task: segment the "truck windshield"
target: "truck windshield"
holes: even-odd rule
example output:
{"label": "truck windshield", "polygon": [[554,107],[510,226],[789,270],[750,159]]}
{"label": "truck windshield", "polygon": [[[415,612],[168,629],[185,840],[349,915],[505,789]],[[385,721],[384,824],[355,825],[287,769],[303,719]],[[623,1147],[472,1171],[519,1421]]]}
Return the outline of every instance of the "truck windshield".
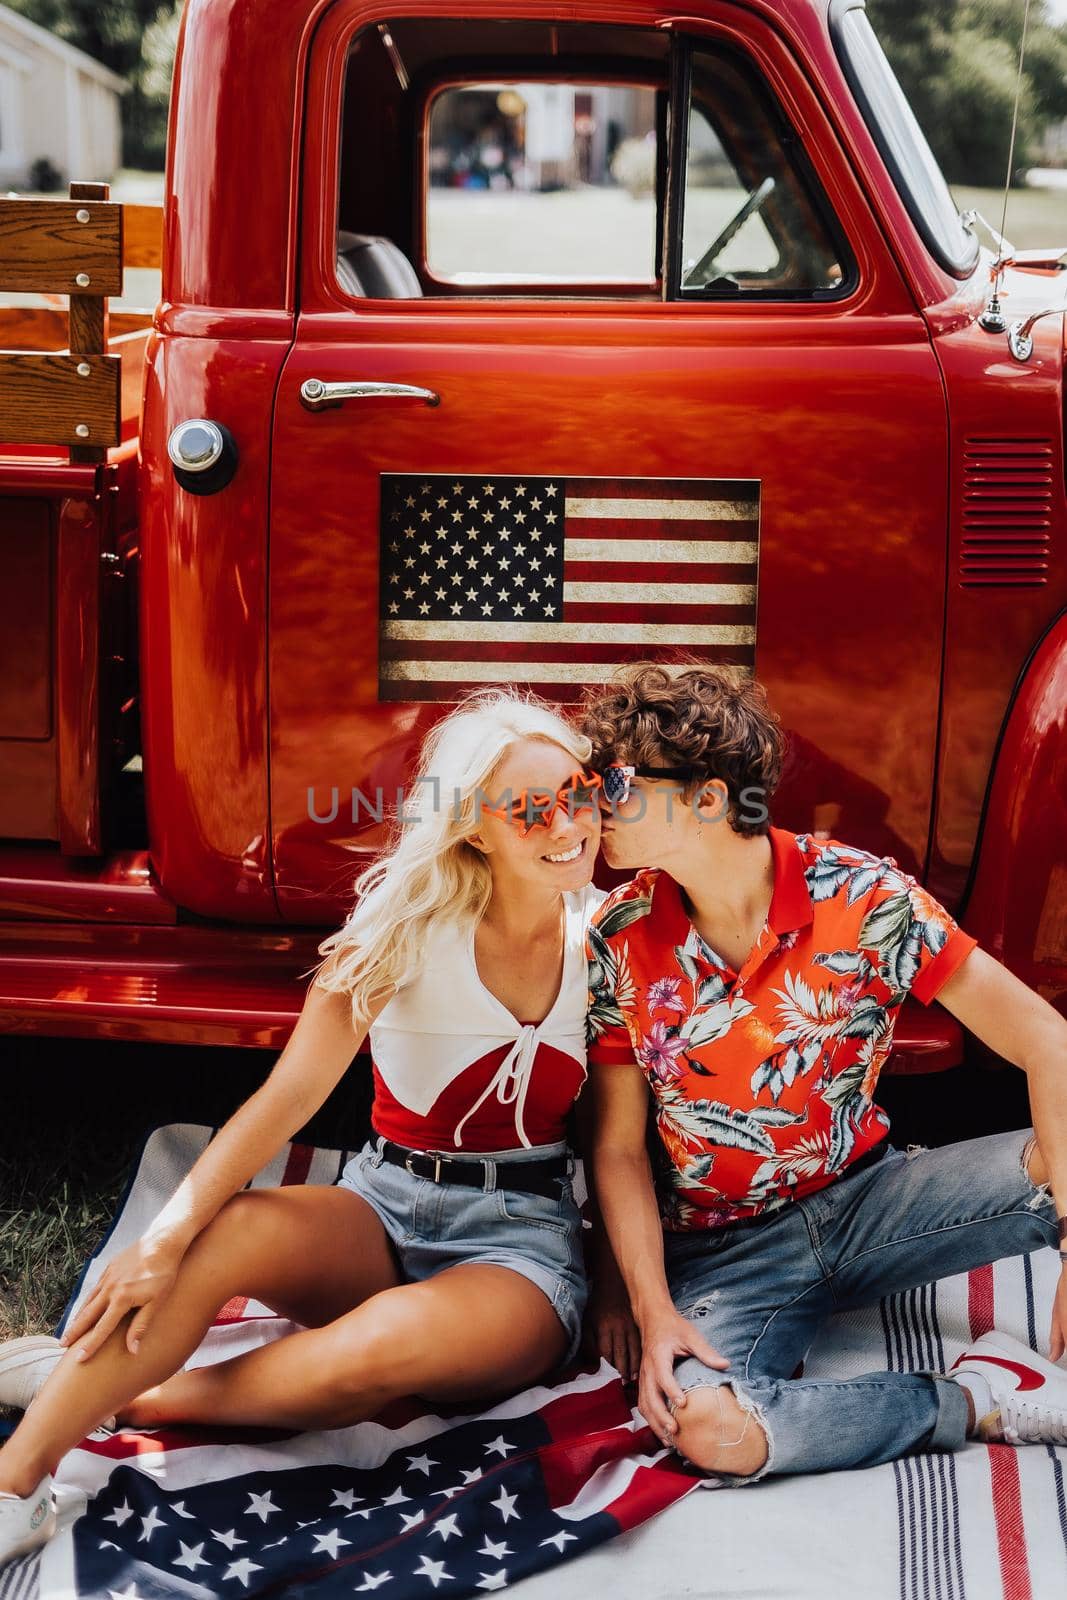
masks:
{"label": "truck windshield", "polygon": [[836,49],[855,97],[910,215],[936,259],[955,276],[971,272],[979,256],[978,238],[965,226],[937,162],[863,9],[863,0],[845,0],[832,8],[831,21]]}

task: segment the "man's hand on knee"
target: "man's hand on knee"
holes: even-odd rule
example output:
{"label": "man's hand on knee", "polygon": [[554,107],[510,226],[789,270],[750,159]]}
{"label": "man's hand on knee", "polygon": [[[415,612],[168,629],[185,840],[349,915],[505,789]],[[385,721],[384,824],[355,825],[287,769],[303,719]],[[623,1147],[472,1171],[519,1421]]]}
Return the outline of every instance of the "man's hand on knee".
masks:
{"label": "man's hand on knee", "polygon": [[666,1444],[673,1444],[677,1425],[669,1407],[683,1400],[683,1392],[674,1375],[675,1361],[686,1356],[694,1356],[708,1366],[720,1370],[728,1368],[729,1360],[719,1352],[671,1306],[641,1325],[642,1352],[639,1382],[638,1405],[641,1412],[660,1439]]}

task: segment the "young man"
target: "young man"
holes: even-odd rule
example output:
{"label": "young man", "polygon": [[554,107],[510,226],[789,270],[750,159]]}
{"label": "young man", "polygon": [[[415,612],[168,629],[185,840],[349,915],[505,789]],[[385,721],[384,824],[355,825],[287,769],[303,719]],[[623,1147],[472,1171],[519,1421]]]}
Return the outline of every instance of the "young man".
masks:
{"label": "young man", "polygon": [[[759,686],[708,667],[680,672],[642,664],[589,702],[583,726],[594,742],[593,763],[605,776],[604,856],[613,868],[642,869],[599,908],[590,932],[589,1059],[596,1103],[593,1167],[597,1195],[642,1336],[639,1407],[659,1436],[700,1470],[739,1484],[768,1475],[876,1465],[916,1449],[959,1449],[966,1438],[1067,1443],[1067,1369],[1056,1366],[1067,1337],[1067,1021],[988,954],[893,859],[771,826],[767,806],[779,778],[784,738]],[[980,1337],[947,1374],[881,1372],[833,1383],[792,1378],[827,1314],[1040,1247],[1060,1248],[1062,1265],[1050,1330],[1051,1363],[999,1332]],[[1034,1128],[906,1154],[887,1143],[889,1118],[872,1100],[900,1005],[909,993],[926,1005],[937,998],[968,1030],[1027,1073]],[[650,1088],[658,1130],[659,1184],[655,1185],[645,1149]]]}

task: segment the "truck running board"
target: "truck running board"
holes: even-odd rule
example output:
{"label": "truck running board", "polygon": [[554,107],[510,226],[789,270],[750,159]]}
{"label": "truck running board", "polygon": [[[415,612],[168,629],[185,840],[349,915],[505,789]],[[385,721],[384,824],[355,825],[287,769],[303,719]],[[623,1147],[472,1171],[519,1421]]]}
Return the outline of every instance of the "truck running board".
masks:
{"label": "truck running board", "polygon": [[317,944],[327,930],[265,930],[240,927],[4,922],[0,924],[0,1032],[282,1049],[302,1008],[311,977],[299,978],[318,962]]}
{"label": "truck running board", "polygon": [[[318,961],[317,944],[327,930],[265,930],[233,927],[0,922],[0,1032],[176,1042],[282,1049],[302,1007],[311,978],[303,976]],[[898,1019],[888,1073],[937,1073],[963,1061],[963,1029],[944,1008],[905,1002]]]}

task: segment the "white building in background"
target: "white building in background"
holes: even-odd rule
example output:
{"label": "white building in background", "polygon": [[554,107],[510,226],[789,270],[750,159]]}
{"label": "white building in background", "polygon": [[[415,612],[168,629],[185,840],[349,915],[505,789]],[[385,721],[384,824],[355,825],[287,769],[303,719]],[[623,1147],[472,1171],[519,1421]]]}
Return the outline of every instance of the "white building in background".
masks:
{"label": "white building in background", "polygon": [[124,80],[87,54],[0,3],[0,188],[29,188],[29,173],[35,161],[45,157],[58,173],[64,185],[71,179],[108,182],[121,165],[120,96],[128,89]]}

